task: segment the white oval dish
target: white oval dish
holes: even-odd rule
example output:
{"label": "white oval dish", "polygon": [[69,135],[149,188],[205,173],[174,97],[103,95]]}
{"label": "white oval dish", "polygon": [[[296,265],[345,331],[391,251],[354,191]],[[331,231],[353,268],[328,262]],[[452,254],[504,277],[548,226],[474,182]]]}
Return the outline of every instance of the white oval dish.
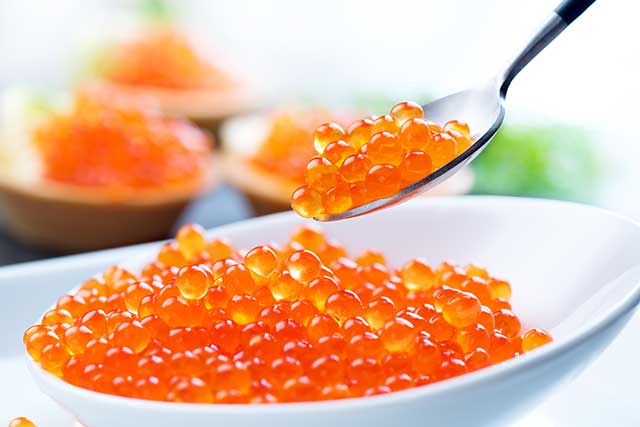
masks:
{"label": "white oval dish", "polygon": [[[40,388],[89,427],[172,427],[179,425],[290,426],[337,426],[429,424],[445,426],[496,425],[521,415],[539,401],[556,385],[574,376],[609,344],[629,319],[640,301],[640,225],[600,209],[562,202],[493,197],[421,199],[358,219],[323,225],[327,234],[343,241],[351,252],[370,247],[384,250],[394,266],[411,257],[421,256],[432,262],[450,258],[462,263],[474,260],[511,281],[514,289],[513,307],[527,326],[535,325],[550,329],[555,338],[555,343],[494,367],[435,384],[381,396],[326,402],[265,405],[202,405],[153,402],[100,394],[75,387],[47,373],[31,362],[29,367]],[[211,233],[231,238],[237,248],[269,241],[282,241],[302,220],[287,212],[218,228]]]}

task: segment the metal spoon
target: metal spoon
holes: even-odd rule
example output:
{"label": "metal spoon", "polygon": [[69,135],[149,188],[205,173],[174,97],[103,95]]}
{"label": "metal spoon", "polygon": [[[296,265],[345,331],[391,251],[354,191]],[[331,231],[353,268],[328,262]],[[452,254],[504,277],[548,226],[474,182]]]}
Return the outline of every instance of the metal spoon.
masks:
{"label": "metal spoon", "polygon": [[475,158],[490,142],[501,125],[505,114],[505,98],[510,84],[517,74],[540,52],[592,4],[596,0],[565,0],[554,11],[521,52],[503,72],[483,86],[462,91],[439,99],[423,106],[426,118],[440,124],[453,119],[466,121],[474,132],[475,140],[472,146],[448,163],[421,180],[406,187],[390,197],[373,201],[339,214],[323,215],[314,218],[320,221],[334,221],[358,216],[400,203],[436,186],[453,175]]}

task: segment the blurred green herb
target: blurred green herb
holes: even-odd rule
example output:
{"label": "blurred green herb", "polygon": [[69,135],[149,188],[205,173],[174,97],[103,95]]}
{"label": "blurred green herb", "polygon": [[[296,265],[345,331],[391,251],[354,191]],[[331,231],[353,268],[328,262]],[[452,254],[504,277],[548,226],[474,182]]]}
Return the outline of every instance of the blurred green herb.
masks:
{"label": "blurred green herb", "polygon": [[48,94],[35,92],[25,97],[24,110],[25,114],[36,119],[48,116],[56,111],[55,103]]}
{"label": "blurred green herb", "polygon": [[169,23],[174,20],[175,10],[167,0],[140,0],[139,5],[140,14],[143,19],[149,23]]}
{"label": "blurred green herb", "polygon": [[102,78],[108,65],[109,61],[110,51],[113,47],[113,42],[99,41],[86,46],[78,56],[77,65],[72,74],[70,79],[72,84],[76,85],[84,82]]}
{"label": "blurred green herb", "polygon": [[[504,125],[487,148],[471,165],[475,173],[475,181],[472,192],[476,194],[491,194],[519,196],[542,197],[587,202],[592,201],[597,195],[599,185],[603,177],[603,161],[596,148],[588,131],[575,127],[555,125],[542,126]],[[371,114],[380,114],[388,109],[396,102],[398,98],[376,93],[365,93],[355,97],[353,103],[357,110]],[[432,99],[428,94],[414,99],[421,104],[426,104]]]}
{"label": "blurred green herb", "polygon": [[478,194],[493,194],[541,197],[589,202],[595,198],[602,175],[602,161],[587,131],[577,128],[561,126],[548,126],[532,127],[504,125],[492,142],[471,165],[477,177],[472,192]]}

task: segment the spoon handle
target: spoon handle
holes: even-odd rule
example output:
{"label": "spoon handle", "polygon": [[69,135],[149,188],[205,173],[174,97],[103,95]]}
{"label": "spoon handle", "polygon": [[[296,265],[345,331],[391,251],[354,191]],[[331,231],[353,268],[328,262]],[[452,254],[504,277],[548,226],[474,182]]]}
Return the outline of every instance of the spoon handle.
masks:
{"label": "spoon handle", "polygon": [[556,8],[555,11],[566,23],[568,25],[570,24],[586,10],[590,6],[596,1],[594,0],[566,0]]}
{"label": "spoon handle", "polygon": [[552,41],[562,32],[596,0],[564,0],[547,19],[540,29],[536,32],[530,41],[509,66],[501,76],[500,91],[500,97],[505,98],[509,87],[512,81],[519,72]]}

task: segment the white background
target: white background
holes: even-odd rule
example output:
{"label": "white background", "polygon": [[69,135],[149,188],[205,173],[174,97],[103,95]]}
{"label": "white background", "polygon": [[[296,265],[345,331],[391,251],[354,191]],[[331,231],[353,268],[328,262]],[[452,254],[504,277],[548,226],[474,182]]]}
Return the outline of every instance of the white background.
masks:
{"label": "white background", "polygon": [[[437,96],[488,78],[505,64],[556,4],[556,0],[406,0],[399,2],[372,0],[324,0],[320,2],[284,0],[260,1],[241,0],[211,1],[184,0],[174,3],[179,10],[178,17],[188,28],[270,89],[273,94],[337,98],[357,92],[384,90],[393,96],[411,96],[428,90]],[[600,0],[519,76],[509,95],[509,108],[561,120],[616,123],[626,127],[636,116],[635,102],[640,92],[639,30],[637,23],[640,5],[634,0]],[[33,0],[1,0],[0,5],[0,86],[28,83],[43,86],[63,87],[83,50],[94,41],[130,30],[136,23],[136,2],[120,0],[57,0],[53,2]]]}

